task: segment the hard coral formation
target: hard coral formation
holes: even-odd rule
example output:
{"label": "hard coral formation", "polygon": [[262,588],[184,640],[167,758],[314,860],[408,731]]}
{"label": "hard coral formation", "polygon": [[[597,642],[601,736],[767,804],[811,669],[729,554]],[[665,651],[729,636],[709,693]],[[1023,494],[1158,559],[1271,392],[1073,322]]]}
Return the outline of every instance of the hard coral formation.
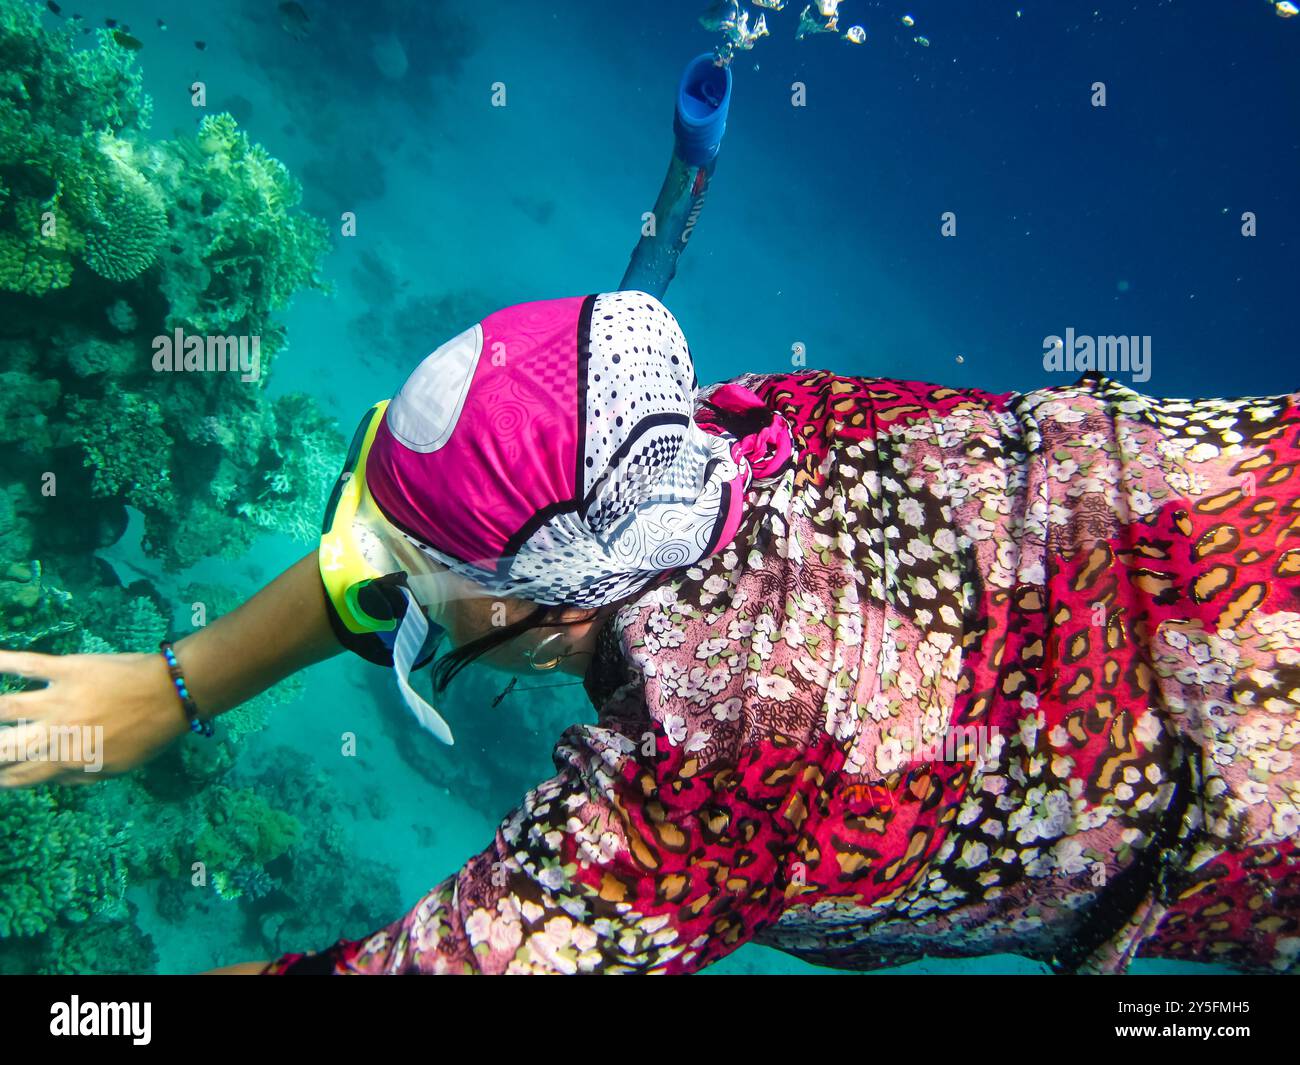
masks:
{"label": "hard coral formation", "polygon": [[0,289],[40,296],[49,290],[66,287],[71,281],[73,256],[84,248],[84,237],[69,224],[59,224],[59,214],[55,203],[28,198],[11,205],[12,222],[9,230],[0,230]]}
{"label": "hard coral formation", "polygon": [[[11,472],[31,507],[41,508],[34,488],[46,473],[75,490],[88,478],[89,493],[106,504],[134,504],[146,516],[146,548],[170,568],[186,567],[214,554],[234,555],[247,549],[258,532],[281,531],[305,540],[314,538],[325,493],[342,458],[343,439],[310,400],[268,401],[263,388],[273,355],[283,346],[283,329],[274,317],[299,290],[325,287],[317,272],[328,245],[325,223],[300,211],[301,188],[284,166],[242,132],[229,114],[208,116],[193,136],[151,142],[146,132],[150,108],[131,54],[105,32],[93,48],[81,50],[67,27],[45,30],[34,4],[0,0],[0,296],[7,322],[26,324],[29,334],[4,344],[30,344],[41,356],[9,364],[0,387],[0,440],[22,452]],[[229,372],[167,374],[154,371],[150,338],[180,330],[190,335],[258,337],[259,375],[251,381]],[[48,302],[54,289],[69,290],[56,311]]]}
{"label": "hard coral formation", "polygon": [[61,921],[80,924],[95,914],[113,914],[122,906],[127,883],[125,868],[115,841],[119,830],[113,825],[90,823],[64,804],[62,796],[49,787],[6,792],[0,805],[0,918],[0,938],[38,935]]}
{"label": "hard coral formation", "polygon": [[[291,897],[313,913],[311,920],[343,924],[359,899],[381,889],[395,896],[391,875],[359,888],[331,883],[355,858],[341,842],[330,843],[329,803],[321,780],[316,797],[294,796],[291,786],[271,788],[259,780],[256,789],[237,779],[234,754],[238,741],[262,725],[267,707],[297,690],[277,687],[251,704],[240,728],[232,731],[244,709],[224,719],[214,743],[182,743],[141,771],[84,788],[51,788],[0,792],[0,972],[143,971],[153,966],[157,955],[124,895],[129,887],[154,882],[166,883],[173,917],[194,922],[208,905],[285,906]],[[13,622],[30,626],[25,633],[47,630],[35,645],[48,652],[101,652],[125,646],[143,650],[168,628],[144,581],[127,588],[100,588],[79,598],[60,591],[33,567],[0,566],[0,643],[11,646]],[[238,598],[226,588],[191,585],[183,593],[221,612]],[[244,948],[253,955],[274,949],[259,933]],[[271,776],[295,780],[292,770],[277,767]],[[248,913],[253,928],[265,912]]]}
{"label": "hard coral formation", "polygon": [[343,457],[339,450],[336,423],[319,412],[310,398],[300,393],[278,399],[273,408],[273,423],[259,472],[263,487],[255,499],[239,503],[235,508],[261,528],[280,531],[298,540],[310,540],[319,534],[320,518]]}
{"label": "hard coral formation", "polygon": [[218,894],[227,900],[237,898],[243,893],[238,888],[241,873],[253,869],[261,871],[264,865],[285,853],[302,834],[302,825],[291,815],[275,809],[249,788],[233,789],[219,784],[204,791],[201,796],[205,806],[205,826],[195,839],[194,858],[204,864]]}
{"label": "hard coral formation", "polygon": [[174,451],[174,442],[165,429],[165,417],[157,401],[110,383],[100,395],[70,397],[66,407],[69,437],[82,454],[83,465],[92,471],[93,492],[97,497],[120,498],[145,512],[169,508],[174,500],[166,458]]}
{"label": "hard coral formation", "polygon": [[[274,314],[302,289],[323,288],[317,272],[327,246],[325,226],[298,209],[299,187],[284,167],[244,135],[229,116],[213,116],[192,136],[157,142],[146,134],[150,107],[131,53],[105,32],[83,50],[66,24],[47,30],[35,3],[0,0],[0,386],[0,645],[60,654],[152,650],[171,627],[174,605],[151,578],[125,585],[94,552],[121,537],[129,505],[141,511],[145,551],[173,570],[216,555],[242,552],[265,530],[314,538],[324,498],[342,459],[343,440],[307,397],[270,398],[264,389],[270,357],[284,342]],[[319,840],[329,827],[300,824],[301,803],[251,790],[236,780],[240,746],[264,725],[270,706],[298,690],[284,685],[228,717],[214,742],[184,741],[138,772],[89,787],[0,792],[0,972],[139,971],[154,966],[158,955],[125,896],[128,887],[163,882],[177,918],[191,920],[206,906],[263,907],[289,896],[340,924],[356,898],[328,884],[353,856],[334,850],[331,870],[316,870],[298,839]],[[228,373],[158,373],[152,366],[151,338],[176,330],[261,336],[262,374],[250,382]],[[212,870],[205,886],[192,885],[192,865],[203,860]],[[215,618],[235,598],[209,589]],[[246,945],[251,957],[269,948],[255,932]],[[0,675],[0,692],[20,689],[26,682]]]}
{"label": "hard coral formation", "polygon": [[166,215],[160,195],[131,164],[132,138],[147,125],[150,106],[129,52],[109,32],[100,31],[95,51],[78,50],[72,24],[48,32],[42,26],[36,5],[5,0],[0,6],[0,148],[0,288],[35,296],[70,285],[78,258],[106,278],[120,281],[134,277],[152,263],[166,226]]}
{"label": "hard coral formation", "polygon": [[278,882],[280,890],[257,909],[264,948],[275,953],[315,948],[343,937],[356,938],[392,921],[404,908],[393,868],[362,856],[337,816],[340,800],[337,789],[323,771],[305,766],[300,754],[281,746],[274,751],[272,765],[253,779],[254,787],[278,808],[293,814],[304,829],[304,836],[281,857],[267,865],[267,870]]}
{"label": "hard coral formation", "polygon": [[162,196],[134,166],[130,142],[116,140],[108,132],[99,136],[99,151],[105,160],[89,206],[84,256],[86,262],[98,275],[113,281],[126,281],[139,275],[154,262],[167,227],[167,214]]}
{"label": "hard coral formation", "polygon": [[[302,195],[300,183],[259,145],[252,144],[229,113],[205,117],[195,136],[152,147],[146,166],[153,182],[164,191],[173,206],[171,241],[163,253],[162,289],[169,302],[168,328],[184,327],[199,333],[264,334],[271,313],[284,307],[295,292],[308,287],[320,287],[316,268],[329,246],[325,224],[297,210]],[[263,336],[263,350],[273,347],[268,336]]]}
{"label": "hard coral formation", "polygon": [[40,561],[32,560],[24,562],[0,560],[0,646],[12,649],[29,647],[50,637],[73,631],[77,627],[66,608],[70,599],[70,594],[46,581]]}

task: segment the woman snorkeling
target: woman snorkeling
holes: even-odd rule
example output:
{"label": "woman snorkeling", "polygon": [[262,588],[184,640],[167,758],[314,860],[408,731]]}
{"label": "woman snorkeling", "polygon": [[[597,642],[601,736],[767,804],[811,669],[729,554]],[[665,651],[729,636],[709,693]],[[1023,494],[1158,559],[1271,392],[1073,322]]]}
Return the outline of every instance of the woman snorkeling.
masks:
{"label": "woman snorkeling", "polygon": [[[394,399],[363,420],[317,554],[303,559],[242,607],[158,655],[0,655],[0,670],[49,681],[44,689],[0,697],[0,720],[25,728],[103,724],[107,771],[121,772],[287,675],[346,647],[395,669],[404,697],[425,726],[449,742],[451,728],[406,680],[446,642],[433,667],[436,689],[477,660],[519,672],[562,670],[582,677],[599,720],[566,730],[554,750],[557,774],[527,793],[483,852],[430,890],[407,915],[361,939],[225,970],[274,973],[692,973],[753,940],[829,966],[867,970],[931,956],[1026,955],[1062,972],[1122,972],[1137,956],[1219,962],[1250,971],[1295,971],[1300,953],[1300,777],[1293,754],[1300,737],[1300,416],[1296,396],[1198,401],[1152,399],[1094,373],[1070,385],[1006,394],[818,372],[751,375],[700,390],[679,324],[652,295],[625,291],[519,305],[495,313],[429,355]],[[0,767],[3,787],[59,778],[51,762]]]}

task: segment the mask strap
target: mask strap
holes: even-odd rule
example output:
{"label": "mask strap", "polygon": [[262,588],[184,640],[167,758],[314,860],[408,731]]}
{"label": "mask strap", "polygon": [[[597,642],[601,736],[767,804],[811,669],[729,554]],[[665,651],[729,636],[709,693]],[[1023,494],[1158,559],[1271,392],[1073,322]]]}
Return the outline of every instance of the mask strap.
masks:
{"label": "mask strap", "polygon": [[403,585],[399,588],[407,601],[407,608],[397,632],[393,648],[393,661],[398,690],[406,704],[423,727],[445,744],[454,745],[454,739],[448,724],[433,706],[417,693],[410,682],[410,675],[428,636],[429,624],[424,612],[410,590]]}

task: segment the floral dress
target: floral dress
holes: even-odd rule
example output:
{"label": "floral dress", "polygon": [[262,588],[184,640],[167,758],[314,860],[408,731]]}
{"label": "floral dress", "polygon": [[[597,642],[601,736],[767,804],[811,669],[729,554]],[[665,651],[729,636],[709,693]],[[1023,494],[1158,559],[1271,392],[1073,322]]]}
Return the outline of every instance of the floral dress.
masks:
{"label": "floral dress", "polygon": [[1135,956],[1210,961],[1261,971],[1296,970],[1300,956],[1300,772],[1300,413],[1296,396],[1194,401],[1149,399],[1104,376],[1017,395],[812,372],[739,378],[788,419],[798,448],[790,469],[750,488],[745,523],[732,547],[663,581],[609,619],[586,682],[599,722],[567,729],[553,752],[557,774],[528,793],[486,850],[432,889],[408,914],[363,939],[273,961],[267,973],[472,973],[695,972],[752,940],[828,966],[868,970],[929,956],[1017,953],[1065,972],[1123,971]]}

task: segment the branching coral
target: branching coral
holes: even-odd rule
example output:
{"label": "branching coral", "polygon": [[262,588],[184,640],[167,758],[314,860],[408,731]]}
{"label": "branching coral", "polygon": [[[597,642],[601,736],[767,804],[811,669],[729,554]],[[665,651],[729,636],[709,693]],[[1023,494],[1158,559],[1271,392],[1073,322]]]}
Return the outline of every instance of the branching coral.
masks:
{"label": "branching coral", "polygon": [[110,383],[99,397],[72,397],[67,404],[67,435],[83,452],[85,465],[93,471],[93,489],[98,497],[120,497],[143,511],[169,508],[174,500],[170,477],[170,463],[175,444],[164,428],[165,419],[159,404],[153,400]]}
{"label": "branching coral", "polygon": [[170,243],[162,255],[162,287],[171,307],[167,328],[183,327],[201,333],[239,333],[262,336],[262,348],[267,353],[275,346],[265,329],[270,314],[286,305],[295,292],[307,287],[322,287],[317,277],[318,264],[329,246],[324,224],[296,209],[301,197],[301,187],[284,166],[258,145],[253,145],[228,113],[205,117],[194,137],[165,143],[150,150],[145,167],[152,182],[163,190],[173,206]]}
{"label": "branching coral", "polygon": [[[147,548],[173,569],[247,549],[258,532],[272,530],[313,537],[342,442],[309,401],[293,401],[301,438],[262,391],[272,356],[283,345],[283,329],[273,316],[302,288],[323,288],[317,273],[328,244],[325,224],[298,209],[302,189],[283,165],[239,130],[230,115],[208,116],[195,135],[151,143],[145,133],[150,108],[131,56],[109,32],[98,35],[95,47],[82,50],[68,28],[46,30],[33,3],[0,0],[0,289],[31,299],[32,340],[44,349],[39,365],[0,385],[0,414],[11,396],[17,408],[3,423],[30,458],[11,472],[29,482],[68,459],[49,460],[52,444],[74,453],[89,472],[95,499],[132,504],[146,514]],[[252,382],[227,373],[156,374],[148,337],[177,330],[202,337],[259,337],[261,376]],[[85,314],[69,322],[40,308],[52,289],[71,287]],[[110,283],[96,282],[79,263]],[[50,424],[63,427],[52,441]]]}
{"label": "branching coral", "polygon": [[270,447],[260,472],[264,487],[254,500],[240,504],[237,510],[262,528],[279,531],[299,540],[310,540],[319,534],[320,520],[329,493],[344,459],[344,449],[334,421],[320,413],[311,399],[300,393],[278,399],[273,409],[274,429],[269,436]]}
{"label": "branching coral", "polygon": [[[151,650],[169,628],[169,596],[145,579],[126,586],[92,552],[120,537],[128,503],[144,514],[146,551],[172,569],[246,550],[258,534],[272,529],[312,539],[344,446],[336,428],[306,396],[270,399],[264,387],[271,353],[282,346],[283,329],[274,316],[296,292],[313,287],[327,243],[324,225],[298,209],[299,187],[284,167],[222,115],[206,120],[196,135],[152,142],[146,134],[149,108],[132,55],[103,32],[84,50],[69,29],[45,29],[36,3],[0,0],[0,295],[6,335],[0,343],[0,440],[7,460],[0,474],[0,645],[61,654]],[[183,740],[139,772],[90,787],[0,793],[0,971],[85,971],[148,968],[156,955],[123,897],[127,887],[161,880],[180,907],[221,904],[220,895],[258,916],[290,899],[306,911],[301,922],[389,917],[399,904],[390,874],[365,887],[347,886],[337,872],[354,858],[332,831],[328,804],[235,784],[232,769],[242,740],[263,726],[269,705],[295,693],[282,686],[224,719],[216,743]],[[192,334],[260,335],[262,378],[243,382],[235,374],[153,371],[150,338],[178,328]],[[210,868],[205,891],[190,888],[194,860]],[[0,692],[21,683],[0,675]]]}
{"label": "branching coral", "polygon": [[61,919],[80,922],[97,913],[115,913],[122,905],[127,882],[125,865],[115,844],[117,828],[108,824],[97,825],[64,806],[61,798],[50,787],[0,793],[0,907],[0,938],[40,934]]}
{"label": "branching coral", "polygon": [[69,285],[78,256],[103,277],[120,282],[136,276],[152,263],[165,228],[166,217],[162,199],[131,162],[133,137],[148,124],[149,105],[130,55],[108,31],[100,31],[96,50],[78,50],[73,27],[44,30],[36,4],[0,0],[0,98],[0,181],[5,193],[0,200],[0,288],[36,296]]}
{"label": "branching coral", "polygon": [[66,287],[71,281],[73,256],[81,251],[85,244],[84,237],[65,219],[60,223],[60,213],[53,200],[45,201],[30,197],[17,201],[12,208],[12,229],[0,231],[0,289],[40,296],[51,290]]}

